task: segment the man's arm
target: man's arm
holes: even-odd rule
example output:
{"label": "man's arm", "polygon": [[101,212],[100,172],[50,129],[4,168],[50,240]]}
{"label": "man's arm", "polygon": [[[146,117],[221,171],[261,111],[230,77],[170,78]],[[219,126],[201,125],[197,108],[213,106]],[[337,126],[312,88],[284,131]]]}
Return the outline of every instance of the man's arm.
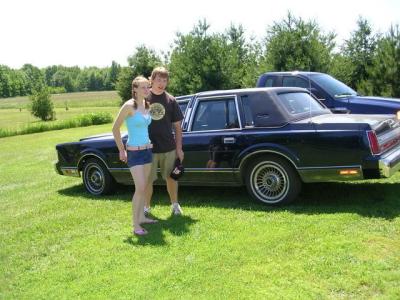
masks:
{"label": "man's arm", "polygon": [[181,121],[179,121],[173,123],[175,131],[175,136],[176,150],[177,156],[180,160],[182,163],[184,158],[184,153],[182,149],[182,136]]}

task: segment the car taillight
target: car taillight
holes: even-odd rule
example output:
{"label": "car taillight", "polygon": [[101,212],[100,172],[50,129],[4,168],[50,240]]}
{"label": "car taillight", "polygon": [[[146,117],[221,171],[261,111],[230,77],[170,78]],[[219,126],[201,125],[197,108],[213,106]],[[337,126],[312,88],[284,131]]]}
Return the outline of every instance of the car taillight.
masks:
{"label": "car taillight", "polygon": [[376,135],[375,131],[367,131],[367,134],[371,151],[373,155],[379,154],[381,151],[377,136]]}

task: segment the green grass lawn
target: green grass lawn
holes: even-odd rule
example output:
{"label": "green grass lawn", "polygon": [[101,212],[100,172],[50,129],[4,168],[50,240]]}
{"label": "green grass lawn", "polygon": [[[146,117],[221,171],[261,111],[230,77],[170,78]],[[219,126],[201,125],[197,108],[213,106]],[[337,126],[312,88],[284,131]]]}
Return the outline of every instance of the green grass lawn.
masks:
{"label": "green grass lawn", "polygon": [[332,184],[315,184],[306,186],[295,204],[279,208],[271,208],[251,201],[244,188],[203,188],[181,187],[179,197],[185,213],[183,217],[171,217],[166,193],[163,187],[155,188],[153,215],[161,220],[158,224],[145,226],[150,232],[148,236],[139,238],[131,235],[131,187],[121,187],[115,195],[99,198],[92,197],[85,192],[80,179],[60,176],[55,173],[52,163],[56,160],[55,144],[75,140],[81,137],[111,131],[111,124],[3,138],[0,144],[0,299],[76,299],[122,299],[331,299],[344,298],[371,299],[400,299],[400,173],[389,180]]}

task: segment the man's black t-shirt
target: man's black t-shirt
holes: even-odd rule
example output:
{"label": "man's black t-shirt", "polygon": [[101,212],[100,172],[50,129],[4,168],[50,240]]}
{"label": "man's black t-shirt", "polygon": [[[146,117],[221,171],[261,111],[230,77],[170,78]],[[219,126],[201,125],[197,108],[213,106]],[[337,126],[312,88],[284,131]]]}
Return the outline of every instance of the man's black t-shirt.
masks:
{"label": "man's black t-shirt", "polygon": [[149,127],[149,136],[153,146],[153,153],[164,153],[176,149],[175,139],[172,130],[172,123],[173,123],[183,120],[183,115],[177,102],[174,97],[165,92],[160,95],[158,95],[151,93],[147,99],[150,104],[150,113],[153,119]]}

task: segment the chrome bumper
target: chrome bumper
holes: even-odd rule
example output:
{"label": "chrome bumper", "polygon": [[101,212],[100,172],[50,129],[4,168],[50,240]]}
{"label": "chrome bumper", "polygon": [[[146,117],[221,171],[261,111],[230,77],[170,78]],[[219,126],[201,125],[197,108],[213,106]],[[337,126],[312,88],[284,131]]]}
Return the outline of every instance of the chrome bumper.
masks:
{"label": "chrome bumper", "polygon": [[80,174],[78,168],[74,167],[61,167],[57,161],[55,164],[54,162],[54,167],[57,173],[61,175],[68,176],[76,177],[80,177]]}
{"label": "chrome bumper", "polygon": [[379,168],[381,176],[386,178],[390,177],[400,170],[400,146],[397,147],[386,154],[379,161]]}

